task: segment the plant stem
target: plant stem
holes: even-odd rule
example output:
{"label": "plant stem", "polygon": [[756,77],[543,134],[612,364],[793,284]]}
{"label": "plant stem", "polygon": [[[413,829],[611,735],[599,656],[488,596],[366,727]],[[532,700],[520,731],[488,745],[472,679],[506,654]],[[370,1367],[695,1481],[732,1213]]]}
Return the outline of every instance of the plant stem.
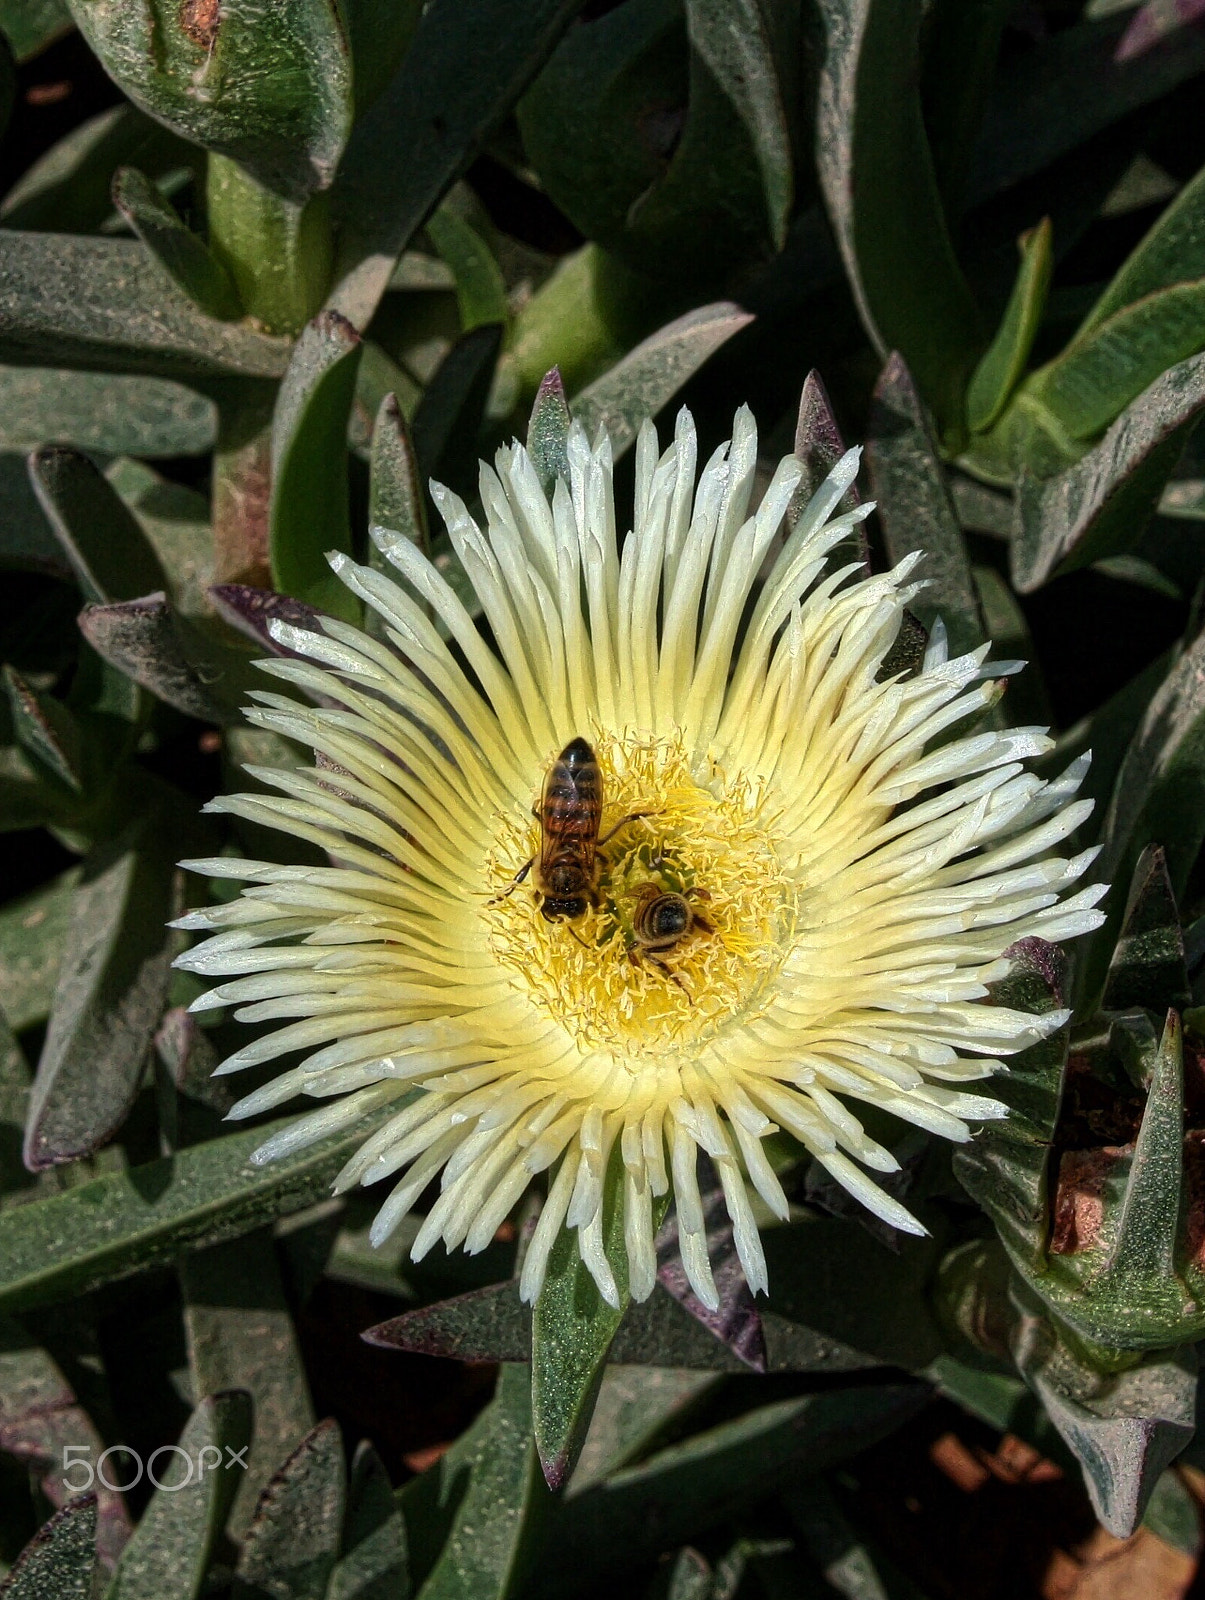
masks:
{"label": "plant stem", "polygon": [[229,158],[211,153],[208,158],[207,200],[210,247],[234,281],[246,312],[270,332],[296,336],[321,305],[329,285],[332,262],[332,245],[327,196],[319,193],[301,208],[266,189]]}

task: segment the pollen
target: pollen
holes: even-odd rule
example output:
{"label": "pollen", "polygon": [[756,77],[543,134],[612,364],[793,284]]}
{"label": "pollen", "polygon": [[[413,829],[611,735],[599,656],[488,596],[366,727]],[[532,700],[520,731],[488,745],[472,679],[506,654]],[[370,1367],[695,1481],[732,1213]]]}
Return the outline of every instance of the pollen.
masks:
{"label": "pollen", "polygon": [[[598,906],[573,922],[546,920],[539,911],[539,896],[525,884],[507,894],[518,870],[540,850],[539,825],[520,816],[499,821],[499,844],[487,866],[492,898],[483,909],[493,953],[529,996],[559,1022],[580,1048],[610,1050],[634,1077],[648,1072],[650,1063],[683,1052],[692,1054],[726,1028],[755,1016],[767,1004],[790,946],[796,918],[796,892],[784,873],[767,822],[770,809],[758,788],[747,781],[732,782],[714,762],[692,763],[682,741],[594,731],[592,739],[604,778],[605,805],[600,832],[603,837],[625,816],[639,814],[602,847]],[[641,958],[634,919],[643,884],[696,903],[711,931],[696,925],[657,964]]]}

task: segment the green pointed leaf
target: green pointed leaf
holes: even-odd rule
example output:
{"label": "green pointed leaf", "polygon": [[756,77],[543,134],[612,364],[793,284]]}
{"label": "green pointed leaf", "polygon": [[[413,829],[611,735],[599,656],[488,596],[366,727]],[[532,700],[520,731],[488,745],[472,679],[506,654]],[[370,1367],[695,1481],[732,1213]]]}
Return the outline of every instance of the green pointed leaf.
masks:
{"label": "green pointed leaf", "polygon": [[33,1181],[22,1163],[20,1153],[32,1074],[18,1042],[0,1008],[0,1207],[4,1206],[8,1197],[26,1198]]}
{"label": "green pointed leaf", "polygon": [[1114,313],[1027,380],[1025,389],[1073,440],[1086,440],[1101,432],[1168,369],[1199,353],[1205,343],[1205,282],[1204,278],[1158,291]]}
{"label": "green pointed leaf", "polygon": [[240,1452],[251,1441],[252,1407],[247,1394],[233,1392],[206,1396],[199,1403],[178,1441],[177,1452],[158,1452],[154,1470],[160,1483],[122,1556],[104,1600],[161,1600],[170,1593],[174,1600],[194,1600],[205,1592],[206,1573],[212,1550],[222,1532],[228,1509],[244,1474],[228,1461],[228,1452]]}
{"label": "green pointed leaf", "polygon": [[863,323],[881,359],[898,350],[909,365],[943,436],[956,437],[962,428],[964,389],[983,344],[978,312],[950,242],[938,194],[918,96],[921,0],[821,0],[820,13],[825,35],[816,127],[816,163],[828,210]]}
{"label": "green pointed leaf", "polygon": [[173,910],[174,867],[153,836],[161,822],[149,820],[133,833],[111,842],[86,863],[79,883],[44,1045],[32,1088],[24,1160],[33,1171],[77,1159],[107,1143],[125,1118],[137,1092],[151,1040],[166,1001],[173,938],[165,925]]}
{"label": "green pointed leaf", "polygon": [[339,313],[327,310],[305,328],[280,389],[272,429],[272,493],[270,511],[270,543],[273,583],[280,591],[320,607],[345,620],[358,621],[358,605],[326,561],[327,551],[351,552],[346,439],[360,350],[359,335]]}
{"label": "green pointed leaf", "polygon": [[240,1238],[182,1256],[178,1268],[184,1300],[184,1325],[194,1394],[207,1395],[235,1389],[248,1393],[254,1409],[255,1429],[244,1471],[239,1472],[230,1519],[231,1537],[241,1538],[251,1521],[258,1498],[282,1460],[314,1425],[315,1419],[295,1331],[282,1284],[276,1249],[270,1230],[261,1229]]}
{"label": "green pointed leaf", "polygon": [[[778,63],[790,60],[786,48],[777,55],[772,34],[773,10],[753,0],[685,0],[689,80],[685,120],[663,173],[631,204],[624,219],[627,255],[637,269],[707,275],[713,277],[727,263],[783,247],[794,188],[793,159]],[[677,75],[661,69],[662,104],[656,109],[664,120]],[[712,241],[702,260],[693,245],[701,233]],[[650,131],[638,121],[631,132],[642,142],[651,143]],[[583,51],[590,71],[594,64],[588,44]],[[581,130],[587,140],[594,132],[587,121]],[[559,134],[567,119],[563,116],[554,123]],[[652,59],[664,59],[664,45]]]}
{"label": "green pointed leaf", "polygon": [[[446,190],[527,86],[580,5],[581,0],[531,0],[519,11],[507,0],[440,0],[426,8],[398,73],[356,127],[344,155],[333,200],[340,240],[336,285],[329,303],[363,330],[388,283],[395,262]],[[465,40],[471,40],[476,71],[466,73]]]}
{"label": "green pointed leaf", "polygon": [[[372,435],[369,477],[369,523],[371,527],[384,527],[402,535],[425,554],[430,549],[425,500],[415,452],[407,425],[395,394],[387,394],[380,405]],[[370,559],[380,556],[374,543],[370,549]]]}
{"label": "green pointed leaf", "polygon": [[0,1582],[0,1596],[5,1600],[92,1600],[93,1578],[96,1562],[95,1540],[97,1515],[95,1494],[87,1494],[70,1501],[50,1519],[18,1557],[7,1577]]}
{"label": "green pointed leaf", "polygon": [[180,1252],[246,1234],[266,1222],[302,1209],[325,1197],[340,1166],[383,1119],[384,1112],[365,1112],[351,1128],[264,1166],[252,1164],[251,1156],[261,1143],[296,1120],[291,1118],[185,1149],[168,1158],[104,1176],[0,1217],[0,1305],[10,1311],[66,1299],[127,1274],[174,1262]]}
{"label": "green pointed leaf", "polygon": [[358,1447],[351,1468],[340,1558],[332,1573],[325,1600],[406,1600],[410,1594],[405,1523],[384,1467],[372,1446],[365,1441]]}
{"label": "green pointed leaf", "polygon": [[41,367],[0,367],[0,449],[27,452],[50,438],[104,454],[124,453],[147,456],[198,455],[213,447],[217,416],[211,400],[179,384],[164,379],[73,371]]}
{"label": "green pointed leaf", "polygon": [[180,7],[171,0],[129,0],[116,8],[90,0],[70,0],[72,13],[89,45],[130,100],[189,141],[235,159],[266,187],[299,204],[330,183],[352,121],[352,72],[346,32],[335,0],[289,0],[268,8],[218,8],[197,2]]}
{"label": "green pointed leaf", "polygon": [[[1047,1241],[1048,1173],[1051,1140],[1058,1120],[1068,1033],[1063,1029],[1010,1058],[1009,1071],[994,1081],[993,1092],[1010,1107],[1009,1117],[982,1127],[972,1142],[953,1153],[953,1172],[967,1192],[990,1214],[1010,1255],[1020,1266],[1038,1267],[1044,1261]],[[1064,1005],[1065,959],[1060,949],[1037,938],[1022,940],[1006,952],[1012,963],[1010,975],[992,989],[994,1003],[1041,1016]]]}
{"label": "green pointed leaf", "polygon": [[75,866],[48,885],[10,903],[0,910],[0,1006],[14,1031],[18,1032],[44,1021],[49,1014],[64,950],[71,925],[75,888],[82,870]]}
{"label": "green pointed leaf", "polygon": [[506,325],[510,319],[505,284],[500,267],[486,242],[466,219],[445,202],[428,220],[426,230],[432,244],[453,273],[456,286],[461,329],[466,332],[476,327],[491,323]]}
{"label": "green pointed leaf", "polygon": [[412,443],[423,480],[435,477],[454,485],[475,486],[479,456],[478,440],[500,347],[502,330],[496,323],[476,328],[462,336],[450,350],[430,382],[417,409],[412,424]]}
{"label": "green pointed leaf", "polygon": [[345,1499],[345,1466],[339,1425],[329,1418],[316,1426],[293,1451],[264,1490],[245,1538],[236,1571],[231,1600],[323,1600],[337,1559]]}
{"label": "green pointed leaf", "polygon": [[1202,1531],[1197,1503],[1180,1474],[1173,1470],[1165,1470],[1158,1479],[1142,1519],[1143,1526],[1173,1548],[1195,1561],[1200,1557],[1202,1545]]}
{"label": "green pointed leaf", "polygon": [[228,321],[242,316],[242,308],[232,282],[224,267],[215,259],[204,242],[186,226],[170,203],[143,173],[132,167],[120,167],[113,178],[112,202],[173,282],[207,315]]}
{"label": "green pointed leaf", "polygon": [[553,367],[542,380],[533,405],[527,432],[527,449],[545,493],[550,496],[557,477],[569,482],[567,445],[571,419],[563,382],[558,368]]}
{"label": "green pointed leaf", "polygon": [[1165,853],[1159,845],[1147,845],[1138,860],[1131,881],[1120,935],[1112,957],[1101,1003],[1105,1010],[1124,1010],[1138,1005],[1161,1014],[1172,1006],[1182,1008],[1190,1000],[1184,943],[1175,896],[1168,878]]}
{"label": "green pointed leaf", "polygon": [[1205,169],[1201,170],[1171,201],[1139,244],[1134,248],[1074,335],[1076,344],[1120,310],[1172,285],[1205,278]]}
{"label": "green pointed leaf", "polygon": [[357,120],[388,85],[410,45],[423,9],[422,0],[397,0],[384,7],[375,0],[343,0],[342,11],[346,20],[354,70],[355,105]]}
{"label": "green pointed leaf", "polygon": [[0,361],[46,366],[68,366],[148,373],[177,378],[231,375],[279,379],[288,363],[290,344],[240,323],[223,323],[206,316],[165,279],[139,241],[3,230],[0,234]]}
{"label": "green pointed leaf", "polygon": [[1016,503],[1017,523],[1011,554],[1013,583],[1023,594],[1037,588],[1057,573],[1070,570],[1133,547],[1144,529],[1179,458],[1188,435],[1205,407],[1205,356],[1197,354],[1163,372],[1110,426],[1103,439],[1077,463],[1045,479],[1022,468]]}
{"label": "green pointed leaf", "polygon": [[145,462],[121,458],[107,465],[106,478],[135,516],[168,576],[170,599],[181,615],[209,620],[212,611],[206,591],[213,580],[214,549],[208,498],[161,475]]}
{"label": "green pointed leaf", "polygon": [[1043,314],[1053,266],[1052,229],[1047,217],[1035,228],[1019,238],[1021,261],[1014,286],[998,330],[971,378],[967,396],[967,423],[972,432],[986,431],[999,419],[1024,372]]}
{"label": "green pointed leaf", "polygon": [[63,785],[78,793],[82,789],[79,730],[65,705],[51,696],[37,693],[10,666],[4,665],[2,673],[13,729],[18,742]]}
{"label": "green pointed leaf", "polygon": [[599,378],[577,394],[569,404],[574,418],[582,423],[591,440],[599,427],[607,427],[616,460],[634,443],[642,419],[656,415],[720,347],[754,319],[732,302],[723,301],[691,311],[664,326],[639,344]]}
{"label": "green pointed leaf", "polygon": [[506,1600],[519,1589],[533,1537],[547,1508],[547,1493],[541,1481],[533,1438],[529,1373],[524,1366],[503,1365],[493,1401],[471,1427],[433,1467],[405,1487],[400,1497],[408,1532],[413,1573],[420,1600]]}
{"label": "green pointed leaf", "polygon": [[156,555],[132,513],[90,459],[73,450],[52,446],[35,451],[30,460],[30,475],[38,498],[87,599],[97,603],[133,598],[166,588],[166,577]]}
{"label": "green pointed leaf", "polygon": [[1128,1538],[1138,1525],[1162,1473],[1190,1440],[1195,1426],[1197,1358],[1192,1346],[1159,1352],[1112,1378],[1101,1379],[1065,1346],[1027,1298],[1013,1343],[1018,1367],[1083,1469],[1085,1485],[1098,1518],[1115,1538]]}
{"label": "green pointed leaf", "polygon": [[551,1489],[561,1488],[569,1479],[584,1441],[609,1350],[629,1301],[627,1259],[624,1235],[623,1166],[617,1149],[613,1152],[604,1188],[601,1238],[615,1284],[617,1304],[611,1305],[603,1297],[581,1256],[576,1231],[562,1227],[549,1255],[545,1279],[532,1314],[531,1401],[535,1437],[543,1473]]}
{"label": "green pointed leaf", "polygon": [[1169,1010],[1129,1171],[1124,1198],[1114,1220],[1107,1217],[1102,1231],[1109,1254],[1093,1285],[1093,1293],[1121,1301],[1140,1297],[1151,1311],[1152,1288],[1164,1298],[1171,1326],[1185,1306],[1184,1288],[1175,1282],[1177,1239],[1183,1225],[1186,1202],[1183,1183],[1184,1091],[1181,1024],[1177,1013]]}
{"label": "green pointed leaf", "polygon": [[929,417],[909,371],[899,355],[892,355],[882,371],[872,402],[867,458],[890,561],[894,563],[918,548],[926,555],[916,574],[930,585],[912,603],[918,618],[927,629],[939,615],[949,631],[951,654],[958,655],[984,642],[984,628],[965,544],[948,489]]}

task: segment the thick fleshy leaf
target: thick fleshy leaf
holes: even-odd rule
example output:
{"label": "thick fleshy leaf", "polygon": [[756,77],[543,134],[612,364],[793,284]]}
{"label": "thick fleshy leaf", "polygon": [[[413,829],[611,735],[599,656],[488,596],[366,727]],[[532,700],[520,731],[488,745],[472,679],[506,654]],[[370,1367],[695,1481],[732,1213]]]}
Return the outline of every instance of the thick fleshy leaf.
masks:
{"label": "thick fleshy leaf", "polygon": [[948,237],[922,118],[918,91],[921,0],[820,0],[825,39],[816,124],[816,163],[830,218],[865,328],[881,359],[896,349],[906,360],[943,436],[957,437],[962,425],[964,389],[983,344],[979,314]]}
{"label": "thick fleshy leaf", "polygon": [[701,1302],[691,1287],[681,1260],[676,1214],[669,1214],[657,1237],[659,1284],[736,1357],[753,1371],[765,1372],[767,1356],[765,1334],[760,1309],[751,1293],[735,1247],[733,1227],[728,1216],[724,1194],[708,1158],[700,1161],[700,1180],[708,1256],[711,1263],[719,1303],[714,1311]]}
{"label": "thick fleshy leaf", "polygon": [[428,220],[426,230],[431,242],[452,272],[455,280],[462,332],[489,323],[507,324],[509,316],[505,282],[498,263],[486,242],[472,224],[446,202]]}
{"label": "thick fleshy leaf", "polygon": [[1163,1471],[1185,1446],[1194,1432],[1197,1385],[1197,1356],[1192,1346],[1160,1352],[1104,1381],[1059,1341],[1031,1298],[1025,1296],[1013,1346],[1014,1359],[1066,1443],[1081,1464],[1087,1491],[1100,1522],[1117,1538],[1126,1539],[1135,1530]]}
{"label": "thick fleshy leaf", "polygon": [[10,720],[16,739],[34,759],[65,787],[78,793],[83,787],[79,729],[66,706],[52,696],[39,693],[6,664],[0,673],[8,702]]}
{"label": "thick fleshy leaf", "polygon": [[1052,269],[1052,231],[1049,218],[1020,238],[1021,261],[1014,287],[997,332],[973,373],[967,395],[967,423],[972,432],[986,431],[999,419],[1023,374],[1043,315]]}
{"label": "thick fleshy leaf", "polygon": [[166,597],[161,593],[112,604],[86,606],[79,618],[80,630],[99,656],[160,699],[188,715],[207,721],[223,721],[236,714],[235,707],[214,694],[207,674],[198,669]]}
{"label": "thick fleshy leaf", "polygon": [[240,1551],[231,1600],[323,1600],[338,1556],[345,1499],[345,1465],[339,1426],[329,1418],[311,1430],[281,1466],[263,1492]]}
{"label": "thick fleshy leaf", "polygon": [[[689,80],[685,118],[664,172],[632,203],[624,220],[628,257],[637,265],[661,274],[672,271],[713,276],[728,262],[783,247],[794,188],[791,142],[779,73],[790,57],[783,49],[776,56],[772,8],[751,0],[685,0],[686,30],[689,49]],[[693,243],[702,234],[712,242],[701,258]],[[648,143],[651,135],[637,121],[633,132]],[[663,67],[662,96],[675,80]],[[567,120],[563,113],[547,131],[554,136]],[[661,105],[660,118],[673,117],[676,108]],[[589,72],[594,65],[589,44],[583,62]],[[593,130],[586,121],[578,138],[590,139]]]}
{"label": "thick fleshy leaf", "polygon": [[252,1428],[252,1409],[249,1397],[240,1391],[209,1395],[201,1399],[175,1447],[162,1447],[150,1458],[159,1484],[122,1556],[104,1600],[162,1600],[169,1592],[175,1600],[194,1600],[204,1592],[210,1554],[223,1529],[227,1513],[244,1473],[229,1461],[249,1444]]}
{"label": "thick fleshy leaf", "polygon": [[1087,440],[1100,433],[1168,369],[1197,354],[1205,343],[1205,277],[1162,289],[1120,309],[1070,346],[1025,382],[1025,393],[1052,415],[1056,425],[1074,440]]}
{"label": "thick fleshy leaf", "polygon": [[544,1476],[553,1490],[563,1486],[571,1475],[584,1440],[609,1349],[629,1303],[627,1257],[624,1241],[623,1168],[618,1148],[613,1152],[604,1188],[601,1241],[614,1282],[614,1302],[604,1299],[588,1267],[581,1259],[577,1233],[562,1227],[549,1255],[545,1280],[532,1314],[531,1373],[531,1406],[535,1439]]}
{"label": "thick fleshy leaf", "polygon": [[1036,589],[1057,572],[1070,570],[1133,547],[1153,513],[1190,432],[1205,407],[1205,355],[1195,355],[1163,372],[1111,425],[1101,441],[1078,462],[1048,479],[1021,472],[1016,501],[1016,524],[1011,555],[1014,585],[1023,593]]}
{"label": "thick fleshy leaf", "polygon": [[237,1389],[251,1396],[256,1427],[244,1468],[239,1474],[230,1515],[231,1537],[240,1538],[249,1526],[259,1495],[282,1460],[314,1425],[313,1409],[270,1229],[261,1229],[237,1239],[183,1255],[178,1268],[184,1300],[184,1321],[193,1391],[199,1396]]}
{"label": "thick fleshy leaf", "polygon": [[732,302],[723,301],[694,310],[669,323],[640,343],[605,373],[571,399],[571,411],[592,439],[598,427],[607,427],[616,459],[634,443],[642,418],[656,415],[719,347],[754,319]]}
{"label": "thick fleshy leaf", "polygon": [[[414,447],[396,395],[387,393],[378,411],[372,436],[369,478],[369,522],[371,527],[382,527],[401,534],[425,554],[430,549],[425,500]],[[373,543],[370,549],[370,560],[380,555]]]}
{"label": "thick fleshy leaf", "polygon": [[911,551],[922,549],[925,557],[916,574],[929,584],[911,605],[926,628],[940,615],[949,632],[951,652],[956,655],[976,647],[984,638],[983,623],[963,536],[951,501],[930,420],[907,366],[898,354],[891,355],[874,390],[867,451],[869,470],[890,560],[895,564]]}
{"label": "thick fleshy leaf", "polygon": [[130,599],[166,588],[166,577],[154,550],[131,512],[92,461],[78,452],[54,445],[35,451],[30,458],[30,472],[34,488],[87,600],[97,603]]}
{"label": "thick fleshy leaf", "polygon": [[662,1432],[682,1424],[686,1416],[721,1381],[719,1374],[656,1366],[626,1366],[607,1364],[587,1437],[567,1491],[570,1495],[579,1493],[642,1457]]}
{"label": "thick fleshy leaf", "polygon": [[384,1118],[380,1111],[367,1114],[348,1131],[333,1133],[320,1142],[265,1165],[254,1165],[249,1158],[261,1142],[296,1119],[247,1130],[181,1151],[171,1157],[101,1177],[0,1217],[0,1306],[13,1311],[78,1295],[97,1285],[154,1266],[172,1263],[180,1252],[244,1234],[273,1219],[294,1213],[324,1198],[339,1167]]}
{"label": "thick fleshy leaf", "polygon": [[351,1468],[340,1555],[328,1585],[326,1600],[408,1600],[410,1592],[405,1524],[402,1512],[394,1496],[387,1472],[372,1446],[366,1440],[358,1446]]}
{"label": "thick fleshy leaf", "polygon": [[92,1600],[93,1578],[96,1562],[95,1540],[97,1515],[95,1494],[85,1494],[71,1501],[51,1518],[22,1552],[6,1577],[0,1583],[0,1597],[6,1600]]}
{"label": "thick fleshy leaf", "polygon": [[1132,251],[1078,329],[1076,343],[1120,310],[1171,285],[1205,278],[1205,169],[1201,170],[1167,206],[1145,237]]}
{"label": "thick fleshy leaf", "polygon": [[203,240],[185,225],[172,205],[143,173],[132,167],[122,167],[115,174],[112,192],[114,205],[175,284],[207,315],[224,320],[237,319],[243,312],[230,275],[211,253]]}
{"label": "thick fleshy leaf", "polygon": [[1138,859],[1131,882],[1121,930],[1110,964],[1101,1005],[1106,1010],[1122,1010],[1138,1006],[1163,1014],[1171,1007],[1183,1008],[1190,1000],[1184,941],[1176,900],[1168,878],[1165,853],[1159,845],[1147,845]]}
{"label": "thick fleshy leaf", "polygon": [[31,1094],[24,1159],[32,1171],[80,1158],[107,1143],[124,1120],[138,1088],[150,1043],[166,1000],[173,937],[164,925],[172,914],[175,870],[157,833],[162,821],[150,818],[135,831],[104,846],[86,864],[75,898],[46,1037]]}
{"label": "thick fleshy leaf", "polygon": [[274,585],[283,592],[323,608],[346,620],[359,620],[357,603],[331,570],[326,557],[328,551],[351,552],[346,439],[361,343],[355,329],[335,311],[322,312],[304,330],[280,389],[272,429],[272,493],[270,511],[270,548]]}
{"label": "thick fleshy leaf", "polygon": [[[1008,1073],[994,1081],[993,1092],[1011,1108],[1008,1118],[985,1125],[971,1142],[954,1152],[953,1169],[960,1183],[991,1216],[1010,1255],[1021,1263],[1039,1266],[1045,1257],[1048,1209],[1048,1169],[1051,1142],[1058,1119],[1067,1046],[1067,1031],[1061,1030],[1010,1058]],[[996,1003],[1041,1015],[1064,1005],[1065,959],[1058,947],[1034,938],[1022,940],[1007,952],[1013,965],[1009,976],[992,991]]]}
{"label": "thick fleshy leaf", "polygon": [[0,449],[27,452],[49,438],[102,453],[154,456],[197,455],[212,447],[217,424],[213,402],[180,384],[158,378],[61,370],[57,368],[0,366]]}
{"label": "thick fleshy leaf", "polygon": [[406,1486],[399,1497],[407,1527],[413,1579],[423,1600],[505,1600],[519,1589],[533,1535],[549,1499],[540,1475],[532,1433],[532,1405],[528,1371],[523,1366],[503,1365],[493,1401],[436,1465]]}
{"label": "thick fleshy leaf", "polygon": [[49,1013],[71,924],[75,889],[82,869],[74,867],[49,884],[0,908],[0,1005],[11,1027],[18,1032],[44,1021]]}
{"label": "thick fleshy leaf", "polygon": [[21,1160],[20,1153],[32,1074],[19,1043],[0,1008],[0,1209],[13,1197],[26,1198],[32,1181]]}
{"label": "thick fleshy leaf", "polygon": [[170,600],[181,615],[191,618],[210,619],[212,609],[205,591],[213,579],[214,554],[209,502],[204,495],[162,476],[147,463],[124,457],[109,463],[105,476],[134,515],[168,575]]}
{"label": "thick fleshy leaf", "polygon": [[527,432],[527,448],[545,493],[551,495],[557,477],[569,481],[567,446],[571,419],[560,370],[553,367],[542,380],[533,405]]}
{"label": "thick fleshy leaf", "polygon": [[333,200],[340,231],[337,283],[329,302],[361,330],[367,326],[398,258],[433,207],[530,82],[582,0],[531,0],[518,12],[510,0],[439,0],[426,8],[399,72],[355,128],[344,155]]}
{"label": "thick fleshy leaf", "polygon": [[72,15],[94,52],[131,101],[193,143],[234,158],[268,188],[299,204],[331,182],[352,118],[352,71],[346,31],[335,0],[289,0],[271,7],[219,7],[193,1],[180,8],[169,0],[132,0],[115,7],[88,0],[70,0]]}
{"label": "thick fleshy leaf", "polygon": [[277,379],[284,372],[290,352],[289,342],[260,333],[241,323],[225,323],[206,316],[168,282],[139,241],[4,230],[0,235],[0,360],[39,366],[65,365],[181,377],[236,375]]}
{"label": "thick fleshy leaf", "polygon": [[892,1600],[894,1585],[890,1589],[880,1575],[875,1558],[864,1536],[850,1523],[833,1491],[823,1479],[812,1475],[798,1484],[789,1485],[783,1498],[792,1522],[811,1558],[823,1574],[827,1587],[850,1600]]}
{"label": "thick fleshy leaf", "polygon": [[823,1472],[889,1433],[925,1404],[931,1391],[925,1385],[915,1384],[836,1389],[772,1402],[675,1444],[568,1501],[549,1534],[551,1551],[530,1588],[540,1600],[563,1592],[563,1574],[586,1562],[595,1580],[694,1537],[713,1524],[728,1520],[742,1505],[762,1495],[805,1462],[808,1472]]}

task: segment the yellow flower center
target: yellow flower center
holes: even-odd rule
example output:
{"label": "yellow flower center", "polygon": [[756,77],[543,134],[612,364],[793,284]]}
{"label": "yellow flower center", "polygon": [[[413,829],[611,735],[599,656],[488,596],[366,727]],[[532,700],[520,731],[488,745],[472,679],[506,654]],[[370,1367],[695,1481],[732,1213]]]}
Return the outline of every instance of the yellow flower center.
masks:
{"label": "yellow flower center", "polygon": [[[796,918],[794,889],[784,873],[766,825],[768,808],[756,785],[730,778],[712,764],[692,765],[681,742],[599,734],[592,739],[603,777],[602,838],[626,816],[645,813],[622,826],[599,850],[598,904],[573,920],[546,920],[537,883],[541,826],[529,816],[501,819],[498,841],[486,865],[486,881],[495,897],[484,909],[492,950],[542,1007],[568,1031],[583,1050],[608,1049],[625,1056],[657,1057],[668,1050],[692,1050],[731,1022],[759,1010],[789,947]],[[683,920],[681,901],[657,901],[660,896],[682,896],[690,915],[687,931],[674,938],[674,924]],[[529,878],[507,894],[517,872],[534,857]]]}

